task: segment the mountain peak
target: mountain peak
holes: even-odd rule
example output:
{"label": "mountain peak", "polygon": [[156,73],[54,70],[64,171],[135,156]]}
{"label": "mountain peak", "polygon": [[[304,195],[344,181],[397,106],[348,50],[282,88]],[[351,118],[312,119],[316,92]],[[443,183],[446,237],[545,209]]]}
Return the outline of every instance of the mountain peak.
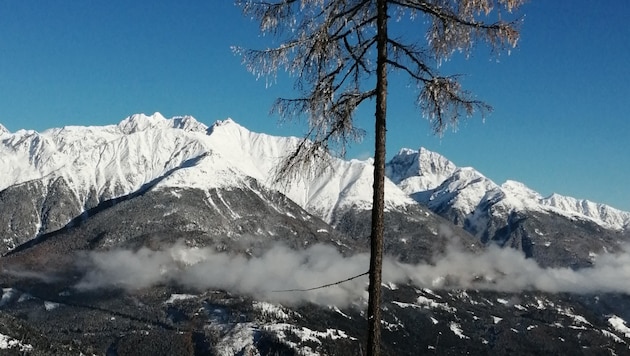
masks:
{"label": "mountain peak", "polygon": [[217,120],[214,125],[215,126],[221,126],[225,125],[236,124],[236,123],[232,118],[228,118],[224,120]]}
{"label": "mountain peak", "polygon": [[216,129],[221,128],[228,128],[230,127],[239,129],[244,129],[243,127],[236,122],[231,118],[227,118],[227,119],[215,121],[212,126],[208,128],[208,132],[209,134],[215,131]]}
{"label": "mountain peak", "polygon": [[181,129],[187,131],[194,131],[205,132],[208,128],[206,125],[196,120],[193,116],[187,115],[183,116],[176,116],[168,121],[172,122],[171,128]]}
{"label": "mountain peak", "polygon": [[[396,156],[409,156],[414,155],[418,153],[418,151],[408,148],[401,148],[397,154]],[[422,150],[425,149],[421,147],[420,149]]]}
{"label": "mountain peak", "polygon": [[438,186],[454,172],[457,168],[453,163],[440,154],[430,151],[421,146],[418,151],[405,148],[401,149],[398,154],[391,159],[386,168],[386,174],[394,183],[399,184],[409,193],[436,188]]}
{"label": "mountain peak", "polygon": [[156,112],[150,116],[142,113],[132,115],[126,118],[117,125],[118,129],[125,134],[130,134],[154,128],[161,129],[168,128],[179,129],[192,132],[196,131],[200,132],[204,132],[208,129],[206,125],[198,121],[193,117],[188,115],[184,116],[176,116],[170,119],[165,118],[161,113]]}
{"label": "mountain peak", "polygon": [[538,202],[542,199],[542,196],[537,192],[528,187],[524,184],[520,182],[512,180],[506,180],[501,186],[502,189],[511,194],[522,200],[530,200]]}
{"label": "mountain peak", "polygon": [[11,133],[10,132],[8,129],[1,124],[0,125],[0,136],[7,134]]}
{"label": "mountain peak", "polygon": [[152,127],[159,126],[167,119],[158,112],[157,112],[152,115],[148,117],[145,113],[134,114],[126,118],[119,123],[118,127],[120,131],[126,134],[131,134],[136,132],[143,131],[147,129]]}

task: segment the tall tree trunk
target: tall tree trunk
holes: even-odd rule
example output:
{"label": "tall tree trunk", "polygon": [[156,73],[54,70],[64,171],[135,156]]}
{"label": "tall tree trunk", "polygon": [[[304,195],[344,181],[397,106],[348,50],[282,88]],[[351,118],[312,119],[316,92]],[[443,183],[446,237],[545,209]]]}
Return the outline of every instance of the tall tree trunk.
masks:
{"label": "tall tree trunk", "polygon": [[367,356],[373,356],[380,355],[381,333],[381,294],[383,247],[384,233],[384,189],[386,141],[386,117],[387,95],[387,70],[386,66],[387,56],[387,0],[377,0],[377,70],[375,124],[375,144],[374,167],[373,200],[371,226],[371,250],[369,276],[368,327],[368,335]]}

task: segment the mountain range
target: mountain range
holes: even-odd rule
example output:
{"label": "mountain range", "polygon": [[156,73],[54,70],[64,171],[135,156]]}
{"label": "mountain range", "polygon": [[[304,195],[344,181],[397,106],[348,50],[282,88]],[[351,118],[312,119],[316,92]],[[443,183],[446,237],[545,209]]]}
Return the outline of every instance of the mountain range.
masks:
{"label": "mountain range", "polygon": [[[132,193],[154,180],[160,180],[156,187],[185,187],[198,188],[239,187],[247,176],[270,188],[278,190],[309,212],[333,224],[339,212],[349,205],[368,210],[371,206],[371,161],[335,159],[329,171],[316,177],[300,177],[289,184],[273,184],[270,179],[276,166],[286,153],[300,141],[296,138],[275,137],[251,132],[231,120],[219,121],[208,127],[189,116],[167,119],[156,113],[150,116],[139,114],[128,117],[117,125],[101,127],[67,127],[39,132],[22,130],[12,134],[5,129],[1,132],[0,161],[5,170],[0,179],[0,190],[4,191],[26,184],[39,184],[44,189],[53,189],[57,185],[68,185],[75,197],[68,218],[77,216],[101,202]],[[443,156],[422,148],[416,151],[404,148],[387,165],[386,203],[388,208],[403,207],[417,202],[438,212],[452,210],[457,212],[457,223],[478,234],[485,233],[485,220],[489,211],[502,217],[522,211],[556,214],[572,219],[589,221],[610,230],[626,230],[630,224],[630,214],[606,205],[554,194],[544,197],[519,182],[511,181],[498,185],[473,168],[456,166]],[[34,207],[34,219],[40,221],[34,233],[18,239],[22,242],[48,230],[44,206]]]}
{"label": "mountain range", "polygon": [[[168,119],[157,113],[132,115],[116,125],[97,127],[63,127],[39,132],[22,130],[12,133],[0,125],[0,241],[3,294],[0,307],[0,349],[46,354],[44,345],[64,354],[71,349],[93,354],[127,354],[138,341],[161,348],[136,354],[360,354],[362,330],[354,321],[364,318],[361,280],[332,294],[298,292],[299,297],[280,297],[268,290],[303,289],[361,272],[368,245],[373,161],[331,158],[326,169],[275,182],[277,164],[301,141],[294,137],[278,137],[250,131],[229,119],[208,126],[187,115]],[[630,214],[606,205],[553,194],[547,198],[513,180],[499,185],[471,167],[458,167],[441,154],[422,149],[401,149],[387,164],[386,195],[386,250],[392,270],[386,292],[385,350],[391,354],[414,354],[412,346],[440,354],[458,354],[467,349],[482,353],[538,354],[542,352],[569,352],[562,345],[569,339],[580,352],[627,352],[630,332],[624,325],[630,314],[628,291],[617,278],[585,286],[583,271],[591,272],[623,262],[630,233]],[[519,284],[507,271],[517,266],[533,270],[554,282],[540,281],[529,275]],[[260,277],[245,284],[246,276],[260,273]],[[207,268],[201,275],[192,273],[201,264]],[[332,271],[323,265],[342,266]],[[432,331],[419,334],[414,328]]]}

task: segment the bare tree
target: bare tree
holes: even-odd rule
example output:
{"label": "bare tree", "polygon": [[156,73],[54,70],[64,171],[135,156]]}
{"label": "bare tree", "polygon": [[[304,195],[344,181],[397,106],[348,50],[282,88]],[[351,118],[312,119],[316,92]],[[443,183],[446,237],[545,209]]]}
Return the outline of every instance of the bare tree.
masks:
{"label": "bare tree", "polygon": [[[477,41],[486,42],[495,54],[515,46],[519,36],[517,20],[506,20],[525,0],[242,0],[237,2],[245,14],[260,22],[260,32],[273,35],[279,44],[267,49],[235,49],[243,58],[248,70],[260,77],[275,77],[281,68],[296,77],[295,86],[300,95],[296,98],[279,98],[271,110],[286,118],[307,118],[308,130],[303,140],[281,165],[278,172],[291,176],[313,167],[322,168],[321,160],[332,155],[344,155],[348,144],[363,137],[364,132],[353,124],[355,109],[369,99],[375,100],[375,143],[368,314],[369,329],[367,355],[380,354],[381,296],[381,277],[384,225],[383,220],[388,72],[403,71],[417,87],[417,106],[431,124],[434,133],[441,134],[450,126],[455,127],[462,116],[470,117],[477,111],[483,116],[491,110],[490,106],[476,99],[461,86],[459,75],[443,75],[438,71],[439,63],[458,51],[468,55]],[[388,24],[392,21],[408,22],[406,28],[416,30],[410,38],[388,32]]]}

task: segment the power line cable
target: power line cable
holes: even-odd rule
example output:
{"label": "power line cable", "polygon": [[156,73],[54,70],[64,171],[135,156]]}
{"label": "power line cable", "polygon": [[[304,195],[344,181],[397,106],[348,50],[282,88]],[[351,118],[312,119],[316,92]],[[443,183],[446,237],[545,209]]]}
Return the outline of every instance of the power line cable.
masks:
{"label": "power line cable", "polygon": [[369,271],[357,275],[340,281],[339,281],[319,286],[305,289],[297,289],[275,290],[271,291],[275,293],[292,292],[302,292],[311,291],[319,289],[321,289],[344,283],[361,277],[369,274]]}

